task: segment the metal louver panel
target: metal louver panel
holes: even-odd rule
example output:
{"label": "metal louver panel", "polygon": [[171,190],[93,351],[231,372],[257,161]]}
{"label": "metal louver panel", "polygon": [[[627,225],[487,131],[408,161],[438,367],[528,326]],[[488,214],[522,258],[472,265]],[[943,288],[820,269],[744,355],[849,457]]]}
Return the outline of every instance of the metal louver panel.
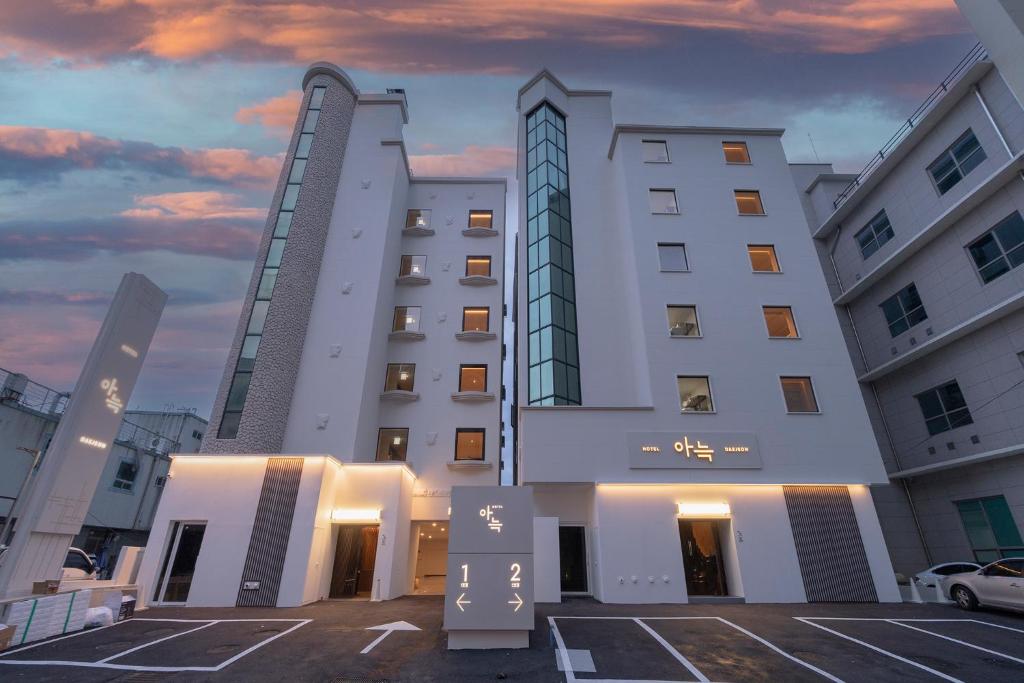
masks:
{"label": "metal louver panel", "polygon": [[[304,460],[303,458],[270,458],[267,462],[262,489],[236,603],[237,606],[249,606],[270,607],[276,606],[291,529]],[[246,588],[246,584],[255,582],[256,588]]]}
{"label": "metal louver panel", "polygon": [[877,595],[849,491],[845,486],[784,486],[784,494],[806,595],[809,602],[878,602]]}

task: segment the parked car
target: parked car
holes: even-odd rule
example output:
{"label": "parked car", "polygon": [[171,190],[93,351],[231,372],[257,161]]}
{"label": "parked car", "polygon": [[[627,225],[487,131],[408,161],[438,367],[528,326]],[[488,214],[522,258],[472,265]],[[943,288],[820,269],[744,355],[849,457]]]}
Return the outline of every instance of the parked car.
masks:
{"label": "parked car", "polygon": [[[98,573],[96,565],[85,552],[77,548],[71,547],[67,553],[63,567],[61,579],[77,580],[88,579],[98,579]],[[6,556],[8,550],[7,546],[0,546],[0,564],[2,564]]]}
{"label": "parked car", "polygon": [[980,605],[1006,608],[1024,611],[1024,557],[1000,559],[972,573],[951,575],[941,579],[942,590],[961,608],[967,610],[974,610]]}
{"label": "parked car", "polygon": [[938,564],[918,573],[912,577],[912,581],[917,585],[918,589],[927,588],[934,589],[940,580],[944,577],[959,574],[975,572],[982,566],[973,562],[951,562]]}

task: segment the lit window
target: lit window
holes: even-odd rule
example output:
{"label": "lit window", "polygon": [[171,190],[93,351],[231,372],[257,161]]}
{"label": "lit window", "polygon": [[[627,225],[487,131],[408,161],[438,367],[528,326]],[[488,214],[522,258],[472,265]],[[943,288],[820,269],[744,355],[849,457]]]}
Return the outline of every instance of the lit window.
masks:
{"label": "lit window", "polygon": [[750,164],[750,158],[746,142],[723,142],[722,147],[726,162],[733,164]]}
{"label": "lit window", "polygon": [[916,397],[923,414],[929,434],[933,435],[974,423],[957,381],[955,380],[917,395]]}
{"label": "lit window", "polygon": [[769,336],[773,338],[798,338],[798,334],[791,307],[786,307],[764,306],[763,311],[765,321]]}
{"label": "lit window", "polygon": [[137,467],[134,463],[126,461],[121,461],[115,476],[113,487],[119,489],[126,491],[131,491],[133,487],[135,479],[137,475]]}
{"label": "lit window", "polygon": [[642,140],[643,154],[643,160],[647,163],[669,163],[669,158],[667,144],[665,141],[651,140]]}
{"label": "lit window", "polygon": [[470,460],[476,460],[480,461],[484,460],[484,449],[485,429],[460,429],[456,430],[455,461]]}
{"label": "lit window", "polygon": [[927,319],[927,314],[913,282],[881,303],[880,306],[887,321],[891,336],[895,337],[906,331],[911,327]]}
{"label": "lit window", "polygon": [[463,331],[468,332],[472,331],[485,332],[489,331],[489,308],[464,308],[463,321]]}
{"label": "lit window", "polygon": [[748,253],[753,272],[764,272],[777,273],[781,272],[774,247],[773,245],[748,245]]}
{"label": "lit window", "polygon": [[480,228],[491,229],[493,221],[493,212],[488,210],[471,210],[469,213],[469,219],[468,228]]}
{"label": "lit window", "polygon": [[740,215],[764,215],[764,211],[760,195],[758,191],[746,190],[735,190],[734,192],[737,208]]}
{"label": "lit window", "polygon": [[405,461],[407,458],[408,440],[409,428],[381,428],[379,431],[376,457],[376,461]]}
{"label": "lit window", "polygon": [[1001,221],[988,232],[968,246],[968,251],[976,266],[983,281],[987,283],[997,278],[1012,269],[1024,263],[1024,220],[1019,212],[1015,212]]}
{"label": "lit window", "polygon": [[649,189],[649,197],[650,209],[653,214],[679,214],[675,190],[671,189]]}
{"label": "lit window", "polygon": [[393,326],[393,331],[397,332],[402,331],[418,332],[420,328],[421,307],[395,307],[395,312]]}
{"label": "lit window", "polygon": [[658,246],[659,265],[662,272],[689,272],[686,249],[684,244],[659,243]]}
{"label": "lit window", "polygon": [[491,273],[491,256],[466,256],[466,264],[465,273],[467,277],[472,276],[477,276],[490,277]]}
{"label": "lit window", "polygon": [[854,237],[859,247],[863,259],[866,259],[874,253],[883,245],[894,237],[894,232],[886,213],[883,209],[872,218],[866,226],[856,233]]}
{"label": "lit window", "polygon": [[667,313],[670,335],[674,337],[700,337],[701,335],[698,323],[697,315],[695,306],[669,305],[667,308]]}
{"label": "lit window", "polygon": [[788,413],[815,413],[819,412],[810,377],[781,377],[780,380]]}
{"label": "lit window", "polygon": [[476,392],[485,392],[487,383],[487,365],[460,365],[459,384],[459,392],[465,392],[469,391]]}
{"label": "lit window", "polygon": [[402,255],[401,260],[399,276],[402,277],[410,276],[423,277],[425,273],[426,256],[422,255]]}
{"label": "lit window", "polygon": [[387,367],[385,391],[413,391],[415,378],[415,364],[400,364],[390,363]]}
{"label": "lit window", "polygon": [[681,412],[714,412],[709,383],[709,378],[705,376],[677,376],[677,382]]}
{"label": "lit window", "polygon": [[972,129],[968,129],[960,138],[929,165],[927,170],[931,176],[940,195],[944,194],[959,182],[965,176],[987,158],[985,153],[974,135]]}
{"label": "lit window", "polygon": [[410,209],[407,213],[407,218],[405,227],[408,229],[413,228],[429,228],[431,210],[415,209]]}

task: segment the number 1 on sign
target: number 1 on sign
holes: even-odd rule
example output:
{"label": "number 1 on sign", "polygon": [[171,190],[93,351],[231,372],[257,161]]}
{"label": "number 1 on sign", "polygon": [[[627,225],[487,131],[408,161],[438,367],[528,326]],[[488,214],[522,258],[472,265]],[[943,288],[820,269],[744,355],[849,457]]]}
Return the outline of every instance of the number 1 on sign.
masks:
{"label": "number 1 on sign", "polygon": [[460,584],[461,588],[469,588],[468,577],[468,572],[469,564],[461,564],[462,574],[462,580]]}

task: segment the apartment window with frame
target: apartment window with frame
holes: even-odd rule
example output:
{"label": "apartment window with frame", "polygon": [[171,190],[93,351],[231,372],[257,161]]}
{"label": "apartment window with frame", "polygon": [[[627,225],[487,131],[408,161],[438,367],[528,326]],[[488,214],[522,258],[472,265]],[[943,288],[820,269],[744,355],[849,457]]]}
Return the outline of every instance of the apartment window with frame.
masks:
{"label": "apartment window with frame", "polygon": [[395,310],[393,325],[393,331],[396,332],[406,331],[411,332],[417,332],[420,330],[421,312],[421,307],[397,306]]}
{"label": "apartment window with frame", "polygon": [[470,210],[469,214],[468,225],[469,228],[479,228],[492,229],[493,225],[493,212],[489,210]]}
{"label": "apartment window with frame", "polygon": [[870,220],[867,225],[857,232],[854,236],[862,256],[865,260],[879,249],[883,245],[894,237],[894,232],[884,208]]}
{"label": "apartment window with frame", "polygon": [[891,336],[895,338],[915,325],[927,319],[927,314],[914,283],[911,283],[884,301],[879,305],[886,319]]}
{"label": "apartment window with frame", "polygon": [[967,249],[984,283],[988,283],[1024,263],[1024,220],[1019,212],[1015,211],[998,223],[986,233],[969,244]]}
{"label": "apartment window with frame", "polygon": [[670,335],[673,337],[700,337],[701,335],[697,315],[696,307],[691,305],[669,305],[667,308],[667,316]]}
{"label": "apartment window with frame", "polygon": [[810,376],[782,376],[780,381],[786,407],[788,413],[818,413],[819,411]]}
{"label": "apartment window with frame", "polygon": [[722,147],[726,162],[730,164],[751,164],[748,148],[746,143],[741,141],[722,141]]}
{"label": "apartment window with frame", "polygon": [[929,435],[934,435],[973,423],[972,417],[957,381],[952,381],[921,393],[916,396],[928,429]]}
{"label": "apartment window with frame", "polygon": [[455,461],[484,461],[484,454],[485,429],[469,428],[456,428]]}
{"label": "apartment window with frame", "polygon": [[414,390],[415,378],[415,364],[401,363],[389,363],[387,367],[385,387],[384,391],[406,391],[411,392]]}
{"label": "apartment window with frame", "polygon": [[649,199],[650,209],[652,214],[668,214],[670,215],[679,213],[676,197],[676,193],[674,189],[655,189],[653,188],[649,190]]}
{"label": "apartment window with frame", "polygon": [[401,257],[399,277],[405,277],[410,276],[421,277],[425,276],[425,271],[426,255],[404,255]]}
{"label": "apartment window with frame", "polygon": [[395,461],[406,461],[407,457],[409,433],[408,428],[379,428],[376,461],[380,462]]}
{"label": "apartment window with frame", "polygon": [[779,273],[781,272],[774,245],[747,245],[748,254],[753,272],[762,273]]}
{"label": "apartment window with frame", "polygon": [[485,332],[489,331],[489,308],[485,307],[468,307],[463,309],[463,323],[462,332]]}
{"label": "apartment window with frame", "polygon": [[487,392],[487,365],[460,365],[458,392]]}
{"label": "apartment window with frame", "polygon": [[681,412],[715,412],[710,391],[709,376],[677,376],[677,385],[679,396]]}
{"label": "apartment window with frame", "polygon": [[689,272],[687,254],[685,245],[681,243],[657,243],[660,271],[665,272]]}
{"label": "apartment window with frame", "polygon": [[965,531],[977,562],[984,564],[1008,557],[1024,555],[1024,541],[1004,496],[995,496],[959,501],[955,503]]}
{"label": "apartment window with frame", "polygon": [[117,489],[125,491],[132,491],[138,470],[137,465],[129,461],[122,461],[119,464],[112,486]]}
{"label": "apartment window with frame", "polygon": [[407,211],[406,229],[417,228],[430,228],[431,210],[421,209],[411,209]]}
{"label": "apartment window with frame", "polygon": [[943,195],[960,181],[965,176],[987,158],[986,154],[970,128],[926,168],[927,169],[939,194]]}
{"label": "apartment window with frame", "polygon": [[753,190],[734,190],[734,195],[738,213],[741,215],[765,215],[765,213],[759,191]]}
{"label": "apartment window with frame", "polygon": [[481,256],[466,256],[465,275],[468,277],[472,276],[491,277],[491,257],[486,255]]}
{"label": "apartment window with frame", "polygon": [[670,163],[670,160],[666,141],[660,140],[642,140],[643,156],[644,163]]}
{"label": "apartment window with frame", "polygon": [[770,338],[798,338],[799,336],[791,307],[785,306],[763,306],[763,314],[768,334]]}

